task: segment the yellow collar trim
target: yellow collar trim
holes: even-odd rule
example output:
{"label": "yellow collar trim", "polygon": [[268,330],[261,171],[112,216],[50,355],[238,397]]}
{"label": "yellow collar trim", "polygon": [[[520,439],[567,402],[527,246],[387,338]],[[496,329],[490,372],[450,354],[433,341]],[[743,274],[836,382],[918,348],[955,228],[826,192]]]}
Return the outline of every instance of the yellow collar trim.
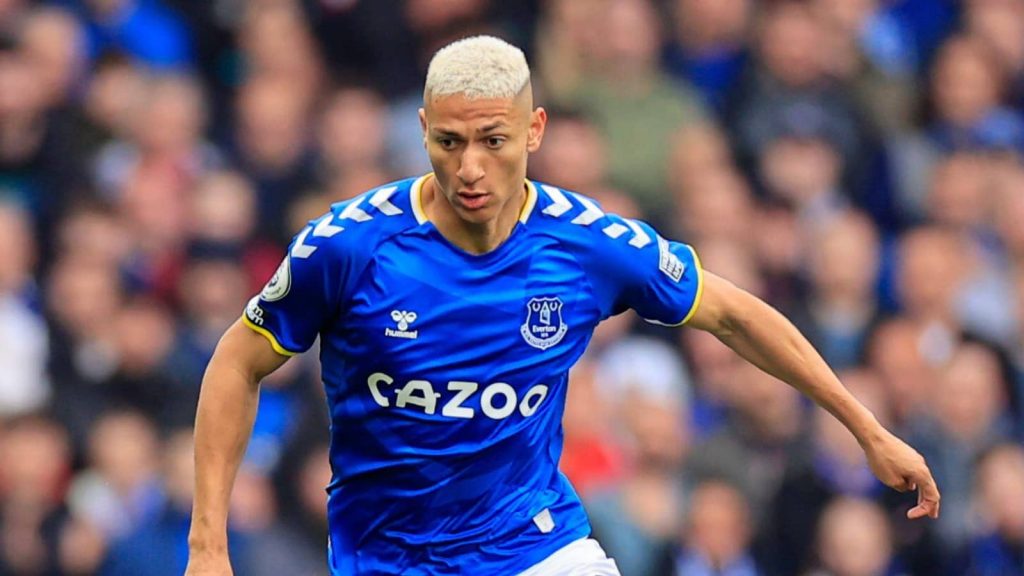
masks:
{"label": "yellow collar trim", "polygon": [[520,223],[525,224],[530,216],[537,202],[538,194],[534,185],[530,180],[526,179],[527,196],[521,211],[519,219]]}
{"label": "yellow collar trim", "polygon": [[412,186],[410,193],[410,201],[413,212],[418,224],[423,224],[429,221],[423,209],[421,193],[423,185],[429,178],[433,177],[433,173],[428,173],[415,181]]}
{"label": "yellow collar trim", "polygon": [[[410,201],[413,212],[416,219],[419,224],[423,224],[429,221],[422,204],[422,191],[423,187],[430,178],[434,177],[434,173],[429,173],[415,180],[411,188],[410,195]],[[537,202],[538,194],[535,186],[530,180],[525,179],[527,194],[518,220],[525,225]]]}

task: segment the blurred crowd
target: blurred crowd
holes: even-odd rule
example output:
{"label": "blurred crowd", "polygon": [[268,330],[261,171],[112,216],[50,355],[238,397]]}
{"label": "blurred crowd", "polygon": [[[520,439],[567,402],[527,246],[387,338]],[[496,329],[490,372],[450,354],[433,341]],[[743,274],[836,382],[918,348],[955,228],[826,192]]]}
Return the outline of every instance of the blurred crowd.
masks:
{"label": "blurred crowd", "polygon": [[[535,99],[551,113],[543,148],[531,158],[530,177],[595,196],[608,211],[651,221],[664,235],[695,245],[705,267],[775,304],[810,338],[856,396],[926,457],[944,494],[940,520],[909,522],[903,516],[916,497],[887,490],[874,479],[853,436],[787,386],[751,367],[707,333],[650,327],[627,313],[603,324],[571,378],[562,466],[586,502],[597,537],[627,576],[874,576],[1024,576],[1024,0],[53,0],[0,0],[0,575],[181,575],[192,488],[191,428],[202,372],[220,335],[274,271],[291,236],[330,205],[380,184],[429,171],[416,116],[426,63],[437,48],[458,37],[491,32],[524,47],[534,71]],[[233,494],[230,535],[236,571],[240,576],[324,575],[327,420],[315,353],[295,358],[264,382],[254,434]]]}

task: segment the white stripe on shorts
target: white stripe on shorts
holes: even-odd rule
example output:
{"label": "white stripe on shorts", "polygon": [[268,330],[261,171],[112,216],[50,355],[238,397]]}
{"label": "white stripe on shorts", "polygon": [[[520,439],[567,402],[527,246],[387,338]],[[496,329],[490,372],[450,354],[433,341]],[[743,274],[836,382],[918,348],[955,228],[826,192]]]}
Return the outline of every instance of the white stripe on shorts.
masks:
{"label": "white stripe on shorts", "polygon": [[523,572],[518,576],[621,576],[614,560],[610,559],[597,541],[589,538],[582,538],[563,547],[545,559]]}

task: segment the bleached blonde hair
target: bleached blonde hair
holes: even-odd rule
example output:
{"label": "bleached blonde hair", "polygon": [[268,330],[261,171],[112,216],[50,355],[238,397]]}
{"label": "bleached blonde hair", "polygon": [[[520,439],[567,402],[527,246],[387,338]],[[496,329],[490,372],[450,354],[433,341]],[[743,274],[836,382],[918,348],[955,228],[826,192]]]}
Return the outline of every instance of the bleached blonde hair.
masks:
{"label": "bleached blonde hair", "polygon": [[530,72],[524,53],[518,48],[498,38],[491,36],[475,36],[456,41],[440,49],[433,57],[429,65],[424,90],[424,100],[428,102],[432,98],[461,94],[471,99],[492,98],[512,98],[519,94],[530,82]]}

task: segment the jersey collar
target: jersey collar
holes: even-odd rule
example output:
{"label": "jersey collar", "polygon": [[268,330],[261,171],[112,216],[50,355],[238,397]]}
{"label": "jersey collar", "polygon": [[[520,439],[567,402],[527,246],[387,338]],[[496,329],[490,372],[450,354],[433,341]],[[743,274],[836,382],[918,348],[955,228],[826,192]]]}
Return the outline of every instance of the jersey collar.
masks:
{"label": "jersey collar", "polygon": [[[415,218],[419,224],[423,224],[429,221],[423,209],[421,196],[423,185],[433,177],[433,173],[429,173],[415,180],[410,191],[410,201]],[[526,198],[519,217],[519,222],[525,224],[532,213],[537,201],[538,194],[534,183],[527,179],[525,181],[527,192]]]}

